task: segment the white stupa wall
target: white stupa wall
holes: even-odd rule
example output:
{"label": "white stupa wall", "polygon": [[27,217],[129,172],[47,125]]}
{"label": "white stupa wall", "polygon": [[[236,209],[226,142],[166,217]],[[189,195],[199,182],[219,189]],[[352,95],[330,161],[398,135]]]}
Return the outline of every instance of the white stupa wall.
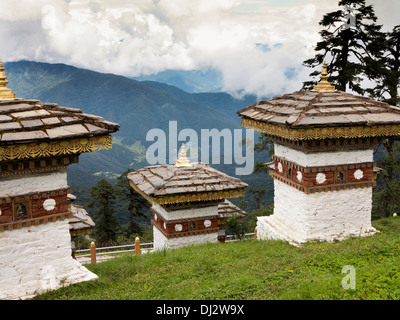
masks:
{"label": "white stupa wall", "polygon": [[0,192],[0,198],[5,197],[16,196],[24,194],[43,192],[60,189],[68,187],[67,180],[67,168],[47,172],[35,173],[28,173],[17,175],[11,175],[8,177],[3,177],[0,182],[1,183]]}
{"label": "white stupa wall", "polygon": [[69,221],[67,219],[35,226],[31,226],[9,231],[4,231],[0,233],[0,299],[26,299],[50,290],[56,289],[74,283],[96,279],[97,276],[84,267],[77,261],[71,257],[71,238],[69,230]]}
{"label": "white stupa wall", "polygon": [[158,229],[158,228],[153,226],[153,244],[154,250],[173,249],[181,247],[193,245],[197,244],[214,243],[218,242],[218,233],[213,233],[197,235],[188,236],[173,238],[168,238],[163,235]]}
{"label": "white stupa wall", "polygon": [[188,219],[200,217],[214,216],[218,216],[218,205],[204,207],[200,207],[188,208],[177,210],[167,210],[163,207],[159,205],[153,205],[153,207],[158,214],[165,220],[173,220]]}
{"label": "white stupa wall", "polygon": [[259,217],[257,223],[257,237],[260,239],[283,239],[295,244],[316,240],[325,241],[342,240],[349,237],[370,235],[376,232],[371,223],[372,195],[372,188],[349,189],[325,192],[320,192],[307,194],[275,179],[274,184],[275,189],[274,204],[274,215],[267,217]]}
{"label": "white stupa wall", "polygon": [[[307,194],[278,180],[274,179],[274,214],[268,217],[259,217],[257,223],[257,238],[262,239],[281,239],[286,240],[293,244],[298,244],[308,241],[319,240],[323,241],[342,240],[348,237],[370,235],[377,231],[371,226],[372,194],[372,187],[356,188],[350,188],[341,190],[318,192]],[[306,153],[275,143],[275,155],[285,158],[302,166],[321,166],[343,164],[348,164],[373,161],[373,150],[360,150]]]}
{"label": "white stupa wall", "polygon": [[288,160],[298,164],[305,167],[308,166],[322,166],[342,164],[349,164],[367,162],[373,162],[373,149],[355,150],[337,151],[315,152],[306,153],[280,144],[274,143],[274,154],[277,156],[286,158]]}

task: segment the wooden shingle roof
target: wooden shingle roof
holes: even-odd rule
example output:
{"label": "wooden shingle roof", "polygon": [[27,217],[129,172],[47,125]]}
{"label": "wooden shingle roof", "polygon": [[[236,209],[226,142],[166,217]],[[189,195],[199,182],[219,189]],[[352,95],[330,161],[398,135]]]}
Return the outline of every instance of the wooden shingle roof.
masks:
{"label": "wooden shingle roof", "polygon": [[110,149],[112,145],[111,133],[118,131],[120,125],[105,120],[101,117],[83,113],[80,109],[63,107],[53,103],[45,103],[38,100],[18,99],[0,100],[0,162],[6,162],[18,160],[28,160],[49,157],[70,155],[104,149]]}
{"label": "wooden shingle roof", "polygon": [[15,98],[15,94],[6,86],[8,83],[2,62],[0,60],[0,162],[6,162],[18,160],[29,160],[57,156],[74,155],[101,149],[110,149],[112,144],[110,133],[118,131],[120,125],[105,120],[98,116],[83,113],[80,109],[63,107],[53,103],[47,103],[37,100]]}
{"label": "wooden shingle roof", "polygon": [[231,202],[229,200],[225,199],[225,200],[219,203],[218,206],[218,213],[220,218],[227,218],[231,216],[244,217],[247,213],[243,210],[235,205]]}
{"label": "wooden shingle roof", "polygon": [[71,234],[73,235],[77,235],[81,234],[90,233],[92,228],[96,225],[95,224],[92,219],[88,214],[86,210],[81,206],[71,204],[71,210],[72,216],[69,220],[69,225]]}
{"label": "wooden shingle roof", "polygon": [[[340,91],[329,92],[307,91],[300,91],[287,94],[257,103],[237,112],[242,118],[242,126],[255,129],[271,135],[280,134],[289,139],[340,138],[348,138],[395,135],[400,135],[400,108],[368,98]],[[327,127],[331,130],[319,130]],[[288,133],[297,129],[297,133]],[[340,127],[344,130],[331,129]]]}
{"label": "wooden shingle roof", "polygon": [[244,194],[244,189],[248,186],[238,179],[227,175],[203,163],[192,163],[192,167],[177,167],[173,165],[163,165],[147,167],[128,174],[128,178],[132,187],[152,203],[162,204],[198,201],[207,201],[216,200],[240,196]]}
{"label": "wooden shingle roof", "polygon": [[321,127],[330,126],[380,125],[391,124],[400,124],[400,108],[368,98],[355,95],[339,91],[333,92],[300,91],[294,93],[285,95],[257,103],[239,111],[238,114],[244,118],[280,125],[284,125],[293,128]]}
{"label": "wooden shingle roof", "polygon": [[259,102],[237,112],[242,118],[242,126],[262,132],[270,136],[294,141],[305,140],[336,139],[342,138],[346,139],[395,136],[400,136],[400,108],[369,98],[355,95],[337,90],[328,80],[327,66],[324,60],[320,80],[311,91],[299,91]]}
{"label": "wooden shingle roof", "polygon": [[35,142],[44,142],[54,140],[89,137],[108,134],[117,131],[119,127],[117,124],[107,121],[100,117],[83,113],[80,109],[63,107],[53,103],[45,103],[38,100],[19,99],[0,101],[0,145]]}

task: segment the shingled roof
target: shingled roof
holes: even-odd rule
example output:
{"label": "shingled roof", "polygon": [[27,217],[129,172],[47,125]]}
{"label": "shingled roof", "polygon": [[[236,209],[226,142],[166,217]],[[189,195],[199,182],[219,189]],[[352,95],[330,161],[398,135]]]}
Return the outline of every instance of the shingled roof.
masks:
{"label": "shingled roof", "polygon": [[117,124],[107,121],[101,117],[83,113],[80,109],[63,107],[53,103],[45,103],[38,100],[20,99],[8,100],[0,101],[0,145],[20,143],[39,142],[61,139],[90,137],[98,135],[103,135],[118,131],[119,126]]}
{"label": "shingled roof", "polygon": [[394,124],[400,124],[400,108],[368,98],[340,91],[330,92],[304,91],[300,91],[289,94],[286,94],[282,96],[259,102],[237,112],[242,118],[279,125],[283,125],[292,128],[327,127],[328,126],[356,126],[363,125],[368,126]]}
{"label": "shingled roof", "polygon": [[72,216],[69,220],[69,225],[71,234],[75,236],[81,234],[83,234],[90,233],[92,228],[96,225],[95,224],[92,219],[88,214],[86,210],[81,206],[71,204],[71,210]]}
{"label": "shingled roof", "polygon": [[[101,136],[106,136],[118,130],[120,125],[105,120],[101,117],[83,113],[80,109],[63,107],[53,103],[47,103],[37,100],[15,98],[15,94],[5,85],[8,83],[1,60],[0,63],[0,160],[9,159],[14,159],[15,154],[18,153],[17,158],[32,157],[36,150],[31,150],[28,156],[22,147],[4,150],[4,146],[49,142],[78,138],[89,138]],[[100,144],[111,144],[103,141],[97,143]],[[70,144],[70,149],[76,147]],[[95,142],[91,141],[92,147]]]}
{"label": "shingled roof", "polygon": [[260,131],[270,136],[296,141],[303,140],[350,138],[362,138],[396,136],[400,135],[400,108],[373,99],[336,90],[328,80],[327,66],[324,60],[320,80],[311,91],[299,91],[259,102],[237,112],[242,118],[242,126]]}
{"label": "shingled roof", "polygon": [[227,218],[231,216],[244,217],[247,213],[243,210],[240,208],[236,206],[231,202],[229,200],[225,199],[225,200],[219,203],[218,206],[218,213],[220,218]]}
{"label": "shingled roof", "polygon": [[243,195],[247,185],[236,178],[231,177],[203,163],[192,163],[192,167],[177,167],[173,165],[163,165],[147,167],[128,174],[128,178],[132,187],[151,202],[161,204],[198,201],[205,201],[216,200],[239,196]]}

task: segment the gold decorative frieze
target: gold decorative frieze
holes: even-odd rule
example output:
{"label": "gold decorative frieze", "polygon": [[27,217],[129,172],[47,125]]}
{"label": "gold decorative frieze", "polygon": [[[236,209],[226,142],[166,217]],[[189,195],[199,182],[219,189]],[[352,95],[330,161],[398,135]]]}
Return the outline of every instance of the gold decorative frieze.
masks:
{"label": "gold decorative frieze", "polygon": [[265,122],[258,121],[245,118],[242,118],[242,126],[245,128],[252,129],[266,134],[273,137],[280,137],[285,139],[297,141],[302,140],[338,139],[343,138],[347,139],[358,138],[393,136],[400,136],[400,125],[363,126],[336,127],[310,128],[290,128],[285,126],[281,126]]}
{"label": "gold decorative frieze", "polygon": [[176,194],[164,196],[153,197],[149,196],[139,189],[134,183],[130,182],[131,187],[140,194],[148,201],[153,204],[165,205],[170,204],[182,203],[203,201],[207,201],[220,200],[224,199],[244,196],[244,189],[236,189],[220,191],[208,192],[200,192],[180,194]]}
{"label": "gold decorative frieze", "polygon": [[98,136],[87,138],[82,138],[47,142],[23,144],[19,144],[0,146],[0,161],[4,161],[28,159],[33,159],[66,155],[77,154],[99,150],[110,149],[112,148],[112,138],[109,134],[105,136]]}

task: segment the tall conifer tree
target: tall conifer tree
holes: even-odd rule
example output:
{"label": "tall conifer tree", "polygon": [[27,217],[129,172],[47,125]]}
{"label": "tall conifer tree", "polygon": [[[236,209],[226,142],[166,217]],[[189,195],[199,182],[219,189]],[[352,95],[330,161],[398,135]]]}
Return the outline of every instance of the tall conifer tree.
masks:
{"label": "tall conifer tree", "polygon": [[111,245],[115,240],[117,232],[120,227],[117,221],[114,216],[114,210],[113,205],[115,202],[115,191],[113,185],[106,180],[102,179],[95,186],[91,188],[91,201],[86,205],[89,207],[93,207],[95,208],[93,217],[95,222],[94,235],[100,246],[104,246]]}
{"label": "tall conifer tree", "polygon": [[[374,81],[376,85],[366,90],[374,98],[388,103],[394,106],[400,106],[399,87],[400,89],[400,25],[394,27],[392,31],[384,34],[384,42],[382,46],[382,53],[380,59],[367,64],[366,73],[370,79]],[[387,217],[400,210],[400,171],[400,143],[396,137],[392,136],[387,138],[383,145],[386,152],[384,160],[378,161],[378,165],[383,168],[382,174],[380,174],[374,194],[374,213],[380,216]]]}
{"label": "tall conifer tree", "polygon": [[366,58],[366,74],[368,78],[374,81],[376,85],[366,90],[374,98],[388,103],[394,106],[400,106],[400,98],[399,94],[400,82],[400,25],[396,25],[391,32],[381,33],[381,36],[375,44],[380,47],[381,51],[378,59]]}
{"label": "tall conifer tree", "polygon": [[122,200],[128,200],[129,223],[128,232],[128,237],[133,234],[141,234],[142,230],[137,222],[135,222],[135,217],[146,217],[146,214],[150,206],[149,202],[139,194],[131,187],[127,178],[127,174],[135,170],[128,169],[118,177],[118,181],[115,187],[118,198]]}
{"label": "tall conifer tree", "polygon": [[[323,28],[320,33],[322,40],[317,43],[315,50],[318,53],[312,58],[305,61],[303,65],[314,68],[322,64],[325,59],[327,63],[330,79],[337,89],[343,91],[350,89],[362,95],[364,91],[360,84],[364,70],[364,66],[367,58],[372,59],[379,54],[380,49],[375,42],[380,33],[381,26],[376,24],[377,18],[375,15],[372,5],[367,6],[364,0],[341,0],[338,4],[341,9],[324,15],[320,23]],[[316,83],[313,81],[309,81],[304,83],[303,89],[309,89]],[[311,76],[319,76],[321,70],[316,70],[309,75]]]}

